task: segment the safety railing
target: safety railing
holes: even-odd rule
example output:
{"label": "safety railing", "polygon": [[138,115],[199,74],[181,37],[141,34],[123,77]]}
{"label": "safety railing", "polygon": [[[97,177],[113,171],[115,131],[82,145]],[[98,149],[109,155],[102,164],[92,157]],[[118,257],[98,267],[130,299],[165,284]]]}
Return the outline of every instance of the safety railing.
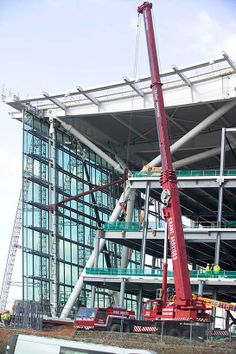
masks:
{"label": "safety railing", "polygon": [[[145,276],[150,277],[148,276],[157,277],[162,277],[162,270],[160,269],[144,269],[146,270],[135,269],[109,268],[86,268],[86,274],[96,275],[117,276]],[[236,271],[228,271],[222,270],[218,272],[201,270],[190,270],[189,273],[191,278],[216,278],[218,277],[223,278],[227,278],[236,279]],[[169,277],[173,277],[173,271],[168,271],[167,276]]]}
{"label": "safety railing", "polygon": [[[205,176],[219,176],[220,174],[220,170],[182,170],[178,170],[177,169],[176,174],[178,177],[186,177]],[[223,176],[236,176],[236,170],[224,170]]]}
{"label": "safety railing", "polygon": [[136,171],[132,172],[132,177],[159,177],[161,176],[161,172],[157,172],[145,171]]}
{"label": "safety railing", "polygon": [[[138,222],[123,222],[118,221],[114,222],[106,223],[104,225],[104,230],[107,231],[140,231],[142,228],[142,224]],[[209,229],[216,228],[218,227],[216,223],[207,224],[205,225],[201,223],[202,224],[195,224],[187,225],[183,224],[183,228],[186,229]],[[160,230],[160,231],[164,229],[164,222],[161,222],[161,226],[157,226],[157,224],[155,221],[151,222],[148,223],[148,229],[155,230]],[[227,221],[223,220],[221,225],[220,228],[235,228],[236,226],[236,221]]]}
{"label": "safety railing", "polygon": [[109,223],[105,223],[104,226],[104,230],[107,231],[139,231],[141,228],[141,224],[138,222],[129,222],[117,221],[115,222]]}
{"label": "safety railing", "polygon": [[[219,176],[220,174],[220,170],[176,170],[176,173],[177,177],[191,177],[215,176]],[[160,177],[161,173],[162,172],[142,171],[135,171],[132,173],[132,177]],[[224,176],[236,176],[236,170],[224,170]]]}

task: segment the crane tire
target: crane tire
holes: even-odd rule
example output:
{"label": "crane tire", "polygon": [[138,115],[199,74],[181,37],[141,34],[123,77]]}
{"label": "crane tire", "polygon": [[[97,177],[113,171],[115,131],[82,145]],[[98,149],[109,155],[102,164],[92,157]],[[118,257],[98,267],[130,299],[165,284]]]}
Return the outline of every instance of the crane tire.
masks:
{"label": "crane tire", "polygon": [[126,333],[130,333],[131,331],[131,327],[128,325],[125,326],[125,331]]}
{"label": "crane tire", "polygon": [[120,332],[121,326],[120,324],[112,324],[110,330],[110,331],[115,332]]}
{"label": "crane tire", "polygon": [[172,328],[167,331],[167,335],[177,337],[181,337],[181,334],[179,329],[177,328]]}
{"label": "crane tire", "polygon": [[182,334],[183,339],[184,338],[188,338],[186,339],[190,338],[190,329],[185,329]]}

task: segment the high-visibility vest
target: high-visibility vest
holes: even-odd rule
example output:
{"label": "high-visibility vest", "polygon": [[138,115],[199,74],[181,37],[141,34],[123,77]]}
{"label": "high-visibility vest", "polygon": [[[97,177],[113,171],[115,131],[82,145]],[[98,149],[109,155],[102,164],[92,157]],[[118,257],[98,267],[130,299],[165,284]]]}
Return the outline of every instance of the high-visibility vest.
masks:
{"label": "high-visibility vest", "polygon": [[5,320],[9,320],[10,318],[10,313],[3,313],[1,316],[2,319]]}
{"label": "high-visibility vest", "polygon": [[219,265],[215,265],[213,269],[214,272],[219,272],[221,268],[220,267]]}

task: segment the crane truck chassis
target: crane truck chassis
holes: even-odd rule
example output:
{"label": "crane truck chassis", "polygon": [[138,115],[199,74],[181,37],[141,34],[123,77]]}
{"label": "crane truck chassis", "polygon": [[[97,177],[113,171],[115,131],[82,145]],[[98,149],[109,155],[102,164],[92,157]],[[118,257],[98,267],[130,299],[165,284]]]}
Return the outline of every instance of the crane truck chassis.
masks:
{"label": "crane truck chassis", "polygon": [[[80,330],[96,330],[105,331],[122,332],[153,333],[189,338],[190,336],[195,339],[206,339],[209,322],[207,318],[205,322],[201,319],[199,322],[182,320],[181,319],[169,320],[158,318],[150,320],[139,320],[135,319],[134,311],[118,308],[114,308],[110,307],[106,308],[88,308],[80,307],[77,313],[74,322],[74,327],[76,334]],[[148,302],[145,304],[149,304],[149,300]],[[147,312],[146,317],[147,319]]]}

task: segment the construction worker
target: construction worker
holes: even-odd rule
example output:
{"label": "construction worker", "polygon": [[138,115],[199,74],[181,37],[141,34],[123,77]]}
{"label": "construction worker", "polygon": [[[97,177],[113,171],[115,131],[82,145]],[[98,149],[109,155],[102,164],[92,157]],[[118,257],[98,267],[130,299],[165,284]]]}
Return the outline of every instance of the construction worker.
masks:
{"label": "construction worker", "polygon": [[144,221],[145,217],[145,215],[144,210],[141,210],[139,220],[140,220],[140,224],[142,225]]}
{"label": "construction worker", "polygon": [[7,310],[6,312],[5,310],[1,316],[2,321],[3,319],[4,326],[8,326],[10,323],[11,318],[10,311]]}
{"label": "construction worker", "polygon": [[208,262],[207,265],[205,268],[205,272],[208,273],[211,271],[211,266]]}
{"label": "construction worker", "polygon": [[167,299],[172,300],[172,299],[175,294],[175,290],[173,288],[169,287],[167,289]]}
{"label": "construction worker", "polygon": [[214,264],[213,271],[213,272],[215,276],[219,276],[220,271],[221,269],[219,265],[217,263],[215,266]]}

